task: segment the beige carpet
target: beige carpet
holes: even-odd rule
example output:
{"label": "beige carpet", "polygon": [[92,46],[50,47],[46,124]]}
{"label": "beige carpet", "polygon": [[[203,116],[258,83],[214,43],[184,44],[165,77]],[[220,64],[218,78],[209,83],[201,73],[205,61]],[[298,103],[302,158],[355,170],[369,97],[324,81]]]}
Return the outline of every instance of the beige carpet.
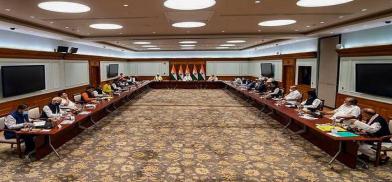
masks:
{"label": "beige carpet", "polygon": [[157,181],[312,181],[392,181],[392,170],[391,163],[377,168],[370,166],[370,170],[352,170],[336,162],[334,170],[328,168],[327,163],[331,157],[300,137],[290,139],[281,133],[282,126],[266,115],[257,118],[257,109],[230,95],[222,90],[152,90],[133,103],[129,103],[100,121],[98,129],[90,129],[72,140],[59,149],[62,159],[59,159],[53,154],[37,162],[27,163],[13,155],[8,145],[0,145],[0,181]]}

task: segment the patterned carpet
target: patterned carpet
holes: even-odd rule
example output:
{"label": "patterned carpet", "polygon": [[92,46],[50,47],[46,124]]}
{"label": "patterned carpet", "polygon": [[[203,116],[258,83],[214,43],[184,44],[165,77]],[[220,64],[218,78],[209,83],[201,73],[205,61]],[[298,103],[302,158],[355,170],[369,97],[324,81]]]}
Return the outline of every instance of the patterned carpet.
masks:
{"label": "patterned carpet", "polygon": [[0,181],[154,181],[309,181],[392,181],[392,163],[376,168],[371,165],[369,170],[352,170],[336,162],[334,169],[330,169],[326,164],[331,157],[300,137],[290,139],[281,134],[282,126],[265,114],[257,118],[257,109],[234,97],[222,90],[152,90],[133,103],[129,103],[100,121],[99,127],[85,131],[59,149],[62,159],[59,159],[53,154],[39,161],[27,163],[17,158],[11,151],[8,145],[0,145],[0,168],[1,174]]}

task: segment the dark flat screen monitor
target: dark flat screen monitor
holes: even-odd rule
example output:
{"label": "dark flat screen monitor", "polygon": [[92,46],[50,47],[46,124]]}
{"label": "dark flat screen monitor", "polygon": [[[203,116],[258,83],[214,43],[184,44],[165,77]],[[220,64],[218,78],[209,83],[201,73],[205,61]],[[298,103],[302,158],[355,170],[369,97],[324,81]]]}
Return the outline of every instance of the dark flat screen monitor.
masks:
{"label": "dark flat screen monitor", "polygon": [[45,69],[44,65],[31,65],[27,66],[2,66],[1,69],[2,89],[3,93],[3,97],[8,97],[20,95],[29,93],[37,91],[44,90],[45,88]]}
{"label": "dark flat screen monitor", "polygon": [[107,77],[110,78],[117,77],[118,75],[119,69],[119,65],[117,64],[109,64],[107,72]]}
{"label": "dark flat screen monitor", "polygon": [[392,97],[392,64],[356,64],[356,92],[358,92],[377,96]]}
{"label": "dark flat screen monitor", "polygon": [[273,65],[272,63],[262,63],[261,66],[261,74],[266,77],[272,77],[274,76]]}
{"label": "dark flat screen monitor", "polygon": [[311,85],[312,68],[311,66],[299,66],[298,69],[298,84],[301,85]]}
{"label": "dark flat screen monitor", "polygon": [[58,45],[57,52],[62,53],[68,53],[68,49],[70,48],[63,46],[59,46]]}

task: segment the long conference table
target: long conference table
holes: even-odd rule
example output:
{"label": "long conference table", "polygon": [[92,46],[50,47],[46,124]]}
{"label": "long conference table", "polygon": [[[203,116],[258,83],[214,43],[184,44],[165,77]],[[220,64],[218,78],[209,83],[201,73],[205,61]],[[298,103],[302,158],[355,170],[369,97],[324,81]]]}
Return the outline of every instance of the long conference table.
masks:
{"label": "long conference table", "polygon": [[[253,105],[262,107],[264,112],[265,108],[273,113],[272,117],[281,123],[285,125],[282,129],[289,129],[300,135],[333,157],[328,164],[332,164],[336,159],[351,168],[355,168],[357,163],[357,155],[359,142],[364,142],[371,141],[381,143],[381,139],[367,136],[345,137],[335,137],[317,128],[317,124],[325,124],[333,122],[327,118],[311,120],[300,117],[297,110],[286,106],[277,104],[275,100],[261,98],[259,94],[253,91],[249,91],[235,85],[230,82],[216,81],[218,82],[198,81],[192,81],[188,82],[178,81],[147,81],[135,86],[129,87],[127,91],[123,92],[119,95],[110,100],[102,101],[96,105],[96,109],[87,110],[89,114],[79,114],[75,116],[75,121],[71,124],[61,125],[50,130],[18,131],[18,135],[35,135],[36,152],[35,156],[37,160],[41,159],[50,153],[54,151],[59,158],[60,156],[56,149],[79,134],[87,127],[94,125],[110,111],[109,107],[114,109],[118,106],[134,98],[149,89],[224,89],[241,97],[246,99],[247,101],[251,101]],[[291,152],[289,151],[281,151],[284,152]],[[374,163],[377,165],[378,161]]]}

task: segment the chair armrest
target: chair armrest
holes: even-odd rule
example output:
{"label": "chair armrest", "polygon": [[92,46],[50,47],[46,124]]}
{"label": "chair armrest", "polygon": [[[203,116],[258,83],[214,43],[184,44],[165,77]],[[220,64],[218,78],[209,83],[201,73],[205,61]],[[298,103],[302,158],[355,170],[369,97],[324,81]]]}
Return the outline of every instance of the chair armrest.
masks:
{"label": "chair armrest", "polygon": [[16,131],[15,130],[5,129],[0,129],[0,131],[6,131],[16,133]]}
{"label": "chair armrest", "polygon": [[383,141],[385,140],[390,139],[392,138],[392,135],[386,135],[388,136],[384,136],[379,139]]}

